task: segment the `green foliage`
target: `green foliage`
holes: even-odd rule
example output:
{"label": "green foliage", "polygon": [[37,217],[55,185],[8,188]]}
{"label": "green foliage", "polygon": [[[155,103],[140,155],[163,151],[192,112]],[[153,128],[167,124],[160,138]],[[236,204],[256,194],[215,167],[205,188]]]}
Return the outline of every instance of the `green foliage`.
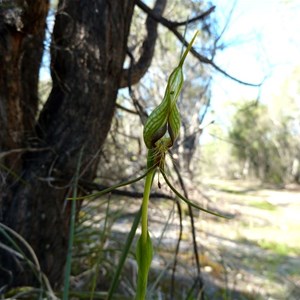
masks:
{"label": "green foliage", "polygon": [[[30,287],[19,287],[8,290],[6,294],[1,299],[20,299],[23,297],[32,299],[33,296],[37,299],[41,299],[45,295],[48,299],[55,300],[59,299],[55,295],[49,283],[48,279],[42,272],[39,263],[38,259],[34,251],[28,243],[23,237],[13,230],[0,222],[0,237],[1,239],[0,246],[13,255],[17,258],[20,259],[28,264],[31,270],[36,277],[37,281],[39,284],[38,288]],[[7,240],[9,243],[6,245],[1,242]],[[1,294],[3,291],[0,290]]]}
{"label": "green foliage", "polygon": [[279,184],[284,181],[287,169],[287,165],[285,159],[281,153],[281,146],[287,139],[289,133],[284,130],[282,130],[286,123],[281,124],[281,127],[277,127],[270,117],[268,108],[267,106],[255,101],[246,101],[241,103],[233,117],[232,124],[229,134],[229,138],[232,142],[232,155],[241,163],[243,170],[243,175],[253,175],[263,180]]}
{"label": "green foliage", "polygon": [[268,250],[270,250],[278,255],[287,256],[292,254],[296,254],[299,255],[299,250],[295,248],[288,246],[286,243],[278,241],[279,242],[264,240],[260,240],[262,241],[258,241],[258,245],[262,248]]}
{"label": "green foliage", "polygon": [[249,204],[252,206],[260,209],[271,211],[275,211],[277,207],[271,203],[267,201],[253,201]]}
{"label": "green foliage", "polygon": [[259,164],[259,159],[265,147],[266,142],[270,137],[270,133],[271,127],[270,120],[266,118],[267,114],[267,107],[261,104],[251,101],[243,103],[241,107],[237,111],[234,116],[232,122],[232,128],[229,133],[229,138],[233,141],[235,146],[232,153],[240,159],[246,159],[250,157],[253,164]]}
{"label": "green foliage", "polygon": [[145,242],[142,235],[140,237],[137,243],[136,250],[136,258],[139,270],[138,271],[138,278],[137,287],[136,298],[137,300],[144,299],[145,299],[147,288],[148,275],[151,264],[151,263],[153,256],[153,248],[151,238],[149,234],[149,232],[147,232],[147,237]]}
{"label": "green foliage", "polygon": [[[233,117],[229,137],[233,143],[233,155],[240,163],[245,175],[255,175],[261,179],[275,183],[280,183],[294,181],[299,182],[300,178],[299,136],[300,130],[299,122],[300,112],[300,108],[298,99],[300,90],[299,76],[300,70],[298,66],[291,74],[281,86],[277,90],[267,104],[263,104],[256,101],[245,101],[238,103],[236,111]],[[249,172],[247,173],[247,167]]]}

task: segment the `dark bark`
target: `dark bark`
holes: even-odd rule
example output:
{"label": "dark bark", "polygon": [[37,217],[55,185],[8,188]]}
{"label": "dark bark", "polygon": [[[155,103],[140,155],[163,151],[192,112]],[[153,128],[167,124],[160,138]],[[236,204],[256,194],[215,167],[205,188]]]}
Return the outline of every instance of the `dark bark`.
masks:
{"label": "dark bark", "polygon": [[[11,203],[15,189],[20,182],[25,182],[19,180],[22,174],[22,168],[21,151],[15,150],[23,148],[26,144],[25,136],[30,136],[29,132],[33,129],[34,122],[36,115],[38,98],[37,94],[38,80],[38,72],[43,51],[43,45],[45,26],[45,21],[49,5],[48,1],[36,1],[2,1],[0,8],[0,118],[0,152],[11,152],[0,161],[0,217],[2,222],[15,225],[18,215],[16,214],[16,218],[6,213],[12,213],[6,210]],[[0,279],[1,289],[5,285],[13,283],[13,269],[8,266],[12,259],[7,253],[1,252],[1,262]],[[0,237],[1,242],[7,242],[2,233]],[[18,209],[22,210],[22,203]],[[13,220],[8,223],[8,219]]]}
{"label": "dark bark", "polygon": [[[41,152],[25,153],[21,157],[15,155],[13,159],[20,157],[18,167],[14,169],[15,177],[6,172],[1,194],[3,222],[24,237],[34,250],[40,262],[42,271],[46,274],[51,284],[55,287],[60,285],[63,277],[67,246],[69,217],[69,206],[65,199],[71,191],[71,182],[74,175],[80,150],[84,145],[81,177],[89,181],[94,177],[98,159],[97,154],[106,137],[114,111],[115,101],[120,82],[132,14],[135,1],[102,0],[88,1],[64,0],[59,6],[56,18],[51,49],[51,62],[53,85],[51,93],[40,115],[34,131],[32,131],[33,121],[37,111],[37,72],[41,57],[42,41],[45,25],[45,12],[37,30],[32,32],[33,38],[26,32],[20,32],[7,27],[7,35],[2,42],[1,53],[1,61],[7,62],[6,56],[10,58],[10,68],[0,67],[1,104],[0,139],[0,151],[18,148],[28,144],[37,148],[41,148]],[[1,258],[2,272],[13,271],[10,284],[15,285],[29,285],[38,283],[36,277],[24,263],[17,262],[17,257],[7,256],[2,252]],[[21,16],[27,20],[36,20],[33,16],[29,17],[31,12],[37,17],[41,7],[48,1],[33,1],[26,1],[30,6],[27,13]],[[58,187],[50,184],[49,177],[59,177],[68,178],[63,186]],[[10,168],[12,164],[12,155],[8,160],[0,162]],[[27,68],[34,56],[36,60],[31,70]],[[30,26],[31,22],[24,22],[24,26]],[[6,113],[13,115],[7,118]],[[8,85],[13,80],[13,86]]]}
{"label": "dark bark", "polygon": [[[148,15],[145,26],[146,28],[147,34],[141,48],[141,53],[140,57],[137,62],[133,62],[129,69],[124,69],[123,74],[120,85],[120,87],[126,87],[138,83],[140,79],[144,76],[151,64],[154,53],[155,47],[155,42],[157,38],[158,34],[158,22],[153,19],[150,15]],[[153,10],[153,12],[159,16],[162,15],[167,3],[167,0],[156,0]]]}
{"label": "dark bark", "polygon": [[[41,1],[30,0],[30,1],[3,1],[0,6],[0,113],[0,147],[1,151],[19,148],[23,145],[24,132],[32,130],[37,111],[38,95],[37,97],[38,76],[38,72],[42,55],[45,26],[45,20],[48,10],[49,4],[47,0]],[[11,164],[14,160],[16,166],[16,157],[9,157]]]}

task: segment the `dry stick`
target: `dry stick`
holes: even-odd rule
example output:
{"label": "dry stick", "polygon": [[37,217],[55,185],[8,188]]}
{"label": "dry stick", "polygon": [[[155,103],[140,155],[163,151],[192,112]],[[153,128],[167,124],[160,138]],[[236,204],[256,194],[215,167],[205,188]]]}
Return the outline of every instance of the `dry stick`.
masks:
{"label": "dry stick", "polygon": [[175,281],[175,275],[178,259],[179,249],[182,238],[183,229],[182,216],[182,210],[181,205],[178,199],[176,199],[176,203],[178,212],[179,218],[180,223],[179,234],[175,251],[175,255],[174,260],[172,271],[171,282],[170,299],[174,299]]}
{"label": "dry stick", "polygon": [[138,112],[127,108],[123,106],[118,103],[115,104],[116,108],[117,108],[131,114],[137,115],[138,113]]}
{"label": "dry stick", "polygon": [[171,27],[187,26],[185,25],[190,24],[196,21],[203,20],[207,17],[215,10],[216,6],[212,6],[206,11],[195,17],[191,18],[186,21],[176,22],[178,21],[172,21],[168,20],[169,23]]}
{"label": "dry stick", "polygon": [[[99,184],[81,179],[79,181],[80,186],[85,190],[89,192],[96,191],[100,191],[104,190],[108,188],[108,186]],[[111,194],[124,196],[134,198],[142,198],[144,193],[140,192],[126,190],[114,190],[110,192]],[[168,194],[157,192],[152,192],[150,195],[151,198],[161,198],[165,199],[174,200],[174,197]]]}
{"label": "dry stick", "polygon": [[[196,239],[196,232],[195,228],[194,219],[192,208],[190,204],[188,204],[188,207],[191,224],[193,243],[193,248],[196,262],[197,270],[197,278],[195,282],[196,285],[197,281],[199,282],[200,298],[200,299],[204,299],[204,283],[202,279],[200,262],[198,252],[198,247]],[[181,187],[183,191],[186,198],[188,198],[188,194],[183,180],[178,168],[175,163],[173,163],[174,169],[176,173]]]}
{"label": "dry stick", "polygon": [[11,154],[17,153],[30,152],[39,152],[48,150],[52,149],[49,147],[46,147],[42,148],[18,148],[7,151],[0,152],[0,159],[2,159],[2,158]]}

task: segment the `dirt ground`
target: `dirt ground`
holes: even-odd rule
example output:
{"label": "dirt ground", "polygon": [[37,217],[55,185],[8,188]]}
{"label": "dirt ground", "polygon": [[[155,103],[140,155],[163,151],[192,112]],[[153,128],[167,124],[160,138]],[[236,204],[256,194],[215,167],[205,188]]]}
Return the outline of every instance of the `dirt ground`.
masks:
{"label": "dirt ground", "polygon": [[[188,186],[189,198],[205,208],[229,217],[225,219],[194,210],[197,242],[199,247],[198,252],[201,264],[201,271],[205,286],[206,299],[213,300],[246,300],[300,300],[300,187],[291,185],[284,188],[278,188],[261,184],[255,181],[227,180],[205,179]],[[171,277],[175,251],[179,230],[179,217],[173,200],[151,199],[149,209],[149,228],[151,237],[153,241],[155,254],[151,267],[149,278],[149,283],[148,299],[170,299]],[[180,244],[176,275],[175,290],[173,299],[196,299],[187,297],[195,278],[196,270],[191,233],[191,226],[187,207],[182,201],[183,229],[182,240]],[[117,216],[111,227],[110,243],[106,243],[107,255],[112,258],[109,248],[121,249],[131,226],[133,218],[141,203],[140,199],[124,198],[116,196],[110,207],[112,214]],[[128,259],[125,267],[122,286],[127,295],[134,295],[136,278],[136,265],[133,251]],[[164,184],[159,192],[170,193]]]}
{"label": "dirt ground", "polygon": [[[272,186],[262,185],[258,182],[234,180],[230,181],[206,179],[199,183],[199,189],[189,188],[190,193],[189,197],[204,207],[229,217],[231,219],[224,219],[195,211],[195,224],[197,231],[197,240],[200,246],[199,251],[202,275],[206,283],[208,299],[274,299],[300,300],[300,187],[291,185],[280,189]],[[152,266],[165,268],[174,255],[174,242],[178,235],[178,220],[167,205],[153,203],[150,207],[150,225],[152,236],[156,238],[156,245],[159,250]],[[184,210],[184,227],[183,240],[181,244],[178,268],[178,272],[192,278],[196,274],[191,240],[190,223],[187,210]],[[170,225],[162,229],[162,225],[168,220]],[[186,299],[178,295],[177,299]]]}
{"label": "dirt ground", "polygon": [[[198,236],[199,240],[203,246],[204,252],[202,263],[203,270],[217,280],[230,291],[240,291],[248,299],[300,299],[300,186],[292,185],[280,189],[255,182],[214,180],[202,180],[201,189],[210,200],[203,201],[212,209],[217,209],[220,213],[233,217],[229,220],[223,220],[200,213],[202,217],[197,218],[196,226],[199,231]],[[229,293],[225,295],[225,299],[244,299]]]}

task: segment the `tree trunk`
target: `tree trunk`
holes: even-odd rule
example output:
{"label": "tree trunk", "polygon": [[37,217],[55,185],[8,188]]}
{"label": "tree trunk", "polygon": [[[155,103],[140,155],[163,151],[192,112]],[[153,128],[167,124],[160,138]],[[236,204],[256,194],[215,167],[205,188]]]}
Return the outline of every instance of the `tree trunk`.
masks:
{"label": "tree trunk", "polygon": [[[48,9],[48,1],[31,1],[14,1],[21,4],[19,18],[10,21],[14,24],[0,23],[1,40],[0,73],[0,151],[7,154],[1,162],[0,199],[2,206],[2,222],[20,234],[31,246],[39,259],[42,271],[46,274],[51,284],[56,288],[60,285],[63,277],[67,248],[69,218],[69,206],[65,198],[70,195],[79,153],[83,147],[81,176],[89,180],[94,177],[98,159],[98,154],[109,130],[121,77],[131,19],[135,1],[99,0],[84,0],[80,1],[68,0],[60,1],[56,17],[51,48],[51,71],[53,87],[49,97],[36,123],[38,70],[41,60],[46,16]],[[0,263],[3,274],[13,273],[0,283],[14,285],[37,285],[37,278],[27,265],[11,254],[2,250]],[[8,18],[10,8],[2,7],[0,13]],[[24,152],[8,152],[8,150],[26,148]],[[0,233],[1,242],[8,244],[4,235]],[[19,19],[22,28],[17,28]],[[52,181],[59,179],[60,185]]]}

